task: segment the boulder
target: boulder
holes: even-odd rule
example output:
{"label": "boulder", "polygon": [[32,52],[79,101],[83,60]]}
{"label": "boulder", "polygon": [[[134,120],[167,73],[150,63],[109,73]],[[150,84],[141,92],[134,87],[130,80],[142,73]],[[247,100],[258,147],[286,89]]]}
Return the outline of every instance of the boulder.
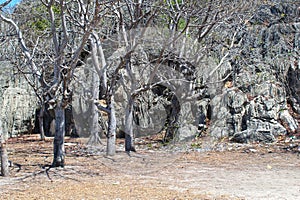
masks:
{"label": "boulder", "polygon": [[243,119],[245,115],[245,103],[247,102],[246,95],[241,91],[237,88],[225,88],[222,94],[216,96],[212,99],[210,103],[211,111],[211,120],[210,135],[216,138],[219,138],[231,136],[236,132],[242,131],[243,127]]}
{"label": "boulder", "polygon": [[190,141],[195,138],[195,137],[198,133],[198,128],[192,124],[186,124],[186,125],[179,128],[178,129],[178,133],[174,136],[176,136],[175,139],[180,142]]}
{"label": "boulder", "polygon": [[257,130],[251,129],[249,130],[245,130],[241,132],[235,133],[231,139],[231,141],[236,142],[242,143],[257,142],[271,143],[276,141],[276,139],[272,133],[268,130]]}

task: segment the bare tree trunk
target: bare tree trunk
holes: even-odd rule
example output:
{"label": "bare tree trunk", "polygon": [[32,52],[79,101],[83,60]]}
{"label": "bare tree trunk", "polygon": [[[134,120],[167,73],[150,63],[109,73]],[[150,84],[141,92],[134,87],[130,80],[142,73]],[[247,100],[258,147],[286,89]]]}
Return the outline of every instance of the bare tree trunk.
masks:
{"label": "bare tree trunk", "polygon": [[98,44],[97,46],[98,52],[100,56],[102,68],[101,70],[102,72],[100,78],[100,85],[101,87],[100,94],[101,92],[100,96],[101,98],[104,97],[107,91],[107,81],[108,83],[107,77],[106,62],[102,46],[99,39],[98,41],[97,39],[97,44]]}
{"label": "bare tree trunk", "polygon": [[55,128],[54,147],[54,156],[53,160],[52,167],[64,167],[64,163],[65,153],[64,145],[65,127],[65,110],[62,106],[60,102],[56,107],[55,110]]}
{"label": "bare tree trunk", "polygon": [[0,152],[1,168],[1,175],[7,177],[5,176],[9,176],[9,169],[8,162],[8,158],[5,142],[3,137],[2,122],[0,118]]}
{"label": "bare tree trunk", "polygon": [[[93,32],[93,37],[90,37],[89,43],[91,47],[92,61],[95,69],[97,73],[93,73],[92,93],[93,95],[92,99],[94,100],[98,100],[99,98],[99,85],[101,86],[100,93],[100,97],[104,97],[106,93],[107,87],[106,71],[102,71],[105,67],[106,64],[104,55],[100,40],[97,34]],[[97,110],[97,106],[92,102],[92,118],[91,135],[88,144],[93,145],[103,144],[102,143],[100,139],[99,132],[100,131],[99,126],[98,120],[99,118],[99,114]],[[100,54],[101,64],[101,66],[99,62],[98,54]]]}
{"label": "bare tree trunk", "polygon": [[108,108],[110,110],[109,117],[109,124],[107,136],[107,155],[110,156],[114,156],[116,152],[116,144],[115,146],[116,138],[116,120],[114,104],[114,96],[111,96],[111,99],[109,103]]}
{"label": "bare tree trunk", "polygon": [[43,119],[44,121],[44,115],[45,107],[44,103],[42,103],[39,114],[39,119],[38,117],[39,121],[39,127],[41,140],[45,140],[44,124]]}
{"label": "bare tree trunk", "polygon": [[[100,76],[100,88],[101,86],[100,93],[100,98],[104,98],[106,94],[108,88],[107,87],[107,82],[108,82],[107,78],[106,61],[102,46],[100,39],[96,33],[94,33],[92,38],[89,40],[91,48],[92,58],[93,63],[99,78]],[[100,66],[99,57],[100,56],[101,64]]]}
{"label": "bare tree trunk", "polygon": [[134,99],[130,98],[126,109],[125,122],[125,151],[129,152],[132,151],[136,151],[134,145],[133,125],[134,122],[133,117],[133,100]]}
{"label": "bare tree trunk", "polygon": [[8,157],[5,143],[3,142],[1,142],[0,154],[1,160],[1,172],[2,176],[6,177],[9,176],[9,172]]}

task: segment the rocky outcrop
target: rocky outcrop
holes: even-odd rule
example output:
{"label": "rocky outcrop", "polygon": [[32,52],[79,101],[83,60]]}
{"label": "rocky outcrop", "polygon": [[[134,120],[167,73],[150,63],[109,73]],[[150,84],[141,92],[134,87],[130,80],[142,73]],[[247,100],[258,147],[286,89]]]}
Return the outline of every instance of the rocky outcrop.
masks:
{"label": "rocky outcrop", "polygon": [[285,92],[283,87],[278,84],[265,82],[255,87],[253,87],[252,96],[243,92],[239,89],[235,87],[229,88],[225,88],[222,94],[218,95],[212,99],[211,104],[212,111],[211,126],[211,135],[218,138],[230,136],[233,141],[243,142],[256,141],[273,142],[278,135],[283,135],[287,134],[287,129],[281,124],[285,123],[289,127],[289,131],[295,132],[298,126],[297,122],[288,112]]}
{"label": "rocky outcrop", "polygon": [[[252,16],[242,22],[240,29],[236,32],[235,22],[227,25],[220,25],[216,30],[215,46],[209,56],[204,56],[200,63],[191,63],[187,62],[192,55],[185,57],[178,57],[176,50],[163,56],[162,65],[167,68],[160,68],[160,72],[155,81],[160,81],[159,76],[163,76],[167,79],[180,79],[186,81],[171,81],[163,86],[177,98],[178,102],[166,101],[161,101],[160,113],[166,112],[165,128],[167,136],[171,131],[177,139],[182,141],[194,138],[207,125],[206,120],[210,121],[209,134],[215,138],[229,137],[232,141],[243,142],[261,141],[266,142],[274,142],[279,135],[294,134],[298,128],[298,123],[290,113],[289,105],[299,112],[300,93],[299,86],[299,64],[298,57],[300,40],[299,35],[299,18],[297,18],[297,6],[275,1],[272,3],[259,6]],[[160,45],[152,46],[148,43],[139,49],[137,54],[131,58],[132,68],[138,72],[133,75],[139,75],[136,80],[147,79],[149,75],[149,70],[145,70],[145,62],[158,57]],[[125,106],[129,91],[126,77],[121,78],[126,81],[121,85],[116,94],[118,113],[124,113]],[[146,120],[140,117],[139,124],[146,124],[150,127],[157,127],[152,120]],[[145,113],[147,105],[145,101],[136,106]],[[165,95],[153,92],[152,96],[158,96],[163,99],[168,99]],[[119,58],[118,53],[126,51],[123,49],[116,52],[112,59]],[[150,97],[151,101],[147,102],[150,106],[155,104],[154,97]],[[233,46],[229,49],[227,39],[232,40]],[[141,73],[138,69],[143,69],[146,73]],[[119,124],[124,124],[124,120],[120,120]],[[164,39],[157,36],[156,40]]]}
{"label": "rocky outcrop", "polygon": [[[72,88],[73,93],[72,100],[72,106],[69,107],[69,112],[66,112],[66,133],[72,136],[88,137],[91,136],[92,131],[93,117],[92,113],[95,111],[93,111],[94,101],[95,97],[93,97],[94,87],[98,87],[97,91],[99,92],[99,80],[98,75],[94,69],[91,58],[88,58],[86,64],[81,66],[76,69],[74,74],[77,78],[73,81]],[[98,128],[99,132],[100,132],[100,127]]]}
{"label": "rocky outcrop", "polygon": [[13,137],[23,133],[27,133],[32,131],[34,124],[34,120],[35,110],[37,103],[36,97],[31,88],[22,77],[22,75],[17,75],[13,76],[14,70],[13,66],[8,62],[0,62],[0,111],[0,116],[2,120],[2,127],[4,138]]}
{"label": "rocky outcrop", "polygon": [[35,94],[31,94],[24,89],[20,88],[15,88],[9,87],[4,91],[2,104],[1,109],[1,114],[3,130],[5,138],[9,137],[13,137],[23,133],[29,133],[33,128],[33,121],[35,112],[36,102]]}
{"label": "rocky outcrop", "polygon": [[[264,5],[259,8],[256,13],[246,24],[244,30],[239,33],[240,49],[240,53],[230,57],[228,64],[231,69],[229,78],[225,80],[220,93],[211,93],[212,99],[210,104],[212,108],[210,134],[215,138],[228,137],[233,141],[240,142],[250,142],[254,141],[269,142],[274,142],[278,135],[294,134],[298,127],[298,123],[290,113],[288,107],[292,103],[295,111],[299,111],[299,77],[299,67],[297,54],[300,40],[299,35],[298,23],[296,15],[297,7],[282,3],[276,3],[271,5]],[[226,77],[229,73],[225,71],[220,77]]]}
{"label": "rocky outcrop", "polygon": [[[192,64],[188,62],[183,58],[176,57],[176,54],[166,52],[163,59],[158,72],[154,75],[152,83],[161,83],[150,89],[139,94],[136,98],[134,104],[134,133],[136,137],[156,134],[162,132],[166,141],[173,139],[184,141],[194,138],[198,133],[198,117],[200,114],[197,98],[193,97],[193,90],[191,90],[191,85],[194,74],[195,68]],[[136,50],[131,54],[130,61],[130,66],[132,73],[131,77],[133,81],[132,83],[125,68],[122,70],[115,94],[117,124],[120,131],[124,133],[125,121],[124,117],[128,99],[132,91],[148,81],[154,68],[156,63],[151,63],[151,60],[159,59],[159,45],[152,44],[152,47],[149,43],[146,45],[138,46]],[[114,52],[108,60],[110,66],[108,74],[112,74],[116,66],[118,66],[120,57],[125,54],[125,49],[120,48]],[[155,38],[162,37],[154,34]]]}

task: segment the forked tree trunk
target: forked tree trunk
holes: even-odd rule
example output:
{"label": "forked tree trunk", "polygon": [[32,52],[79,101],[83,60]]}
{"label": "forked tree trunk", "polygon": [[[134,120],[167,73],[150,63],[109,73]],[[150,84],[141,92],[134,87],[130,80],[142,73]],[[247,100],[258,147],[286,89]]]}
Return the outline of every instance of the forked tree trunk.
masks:
{"label": "forked tree trunk", "polygon": [[130,98],[126,109],[125,122],[125,150],[126,152],[135,151],[134,143],[133,126],[134,121],[133,120],[133,102],[132,98]]}
{"label": "forked tree trunk", "polygon": [[109,111],[110,109],[109,118],[107,138],[107,155],[110,156],[114,156],[116,152],[116,144],[115,146],[116,138],[116,120],[114,104],[114,95],[113,97],[112,95],[111,100],[108,106]]}
{"label": "forked tree trunk", "polygon": [[54,156],[53,160],[52,167],[64,167],[64,163],[65,153],[64,145],[65,127],[65,110],[62,106],[60,102],[56,107],[55,110],[55,128],[54,147]]}

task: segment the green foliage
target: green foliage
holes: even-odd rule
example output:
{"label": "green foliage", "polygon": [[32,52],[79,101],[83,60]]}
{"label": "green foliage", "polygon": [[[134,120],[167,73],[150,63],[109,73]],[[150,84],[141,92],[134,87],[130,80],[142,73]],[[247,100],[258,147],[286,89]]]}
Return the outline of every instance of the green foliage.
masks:
{"label": "green foliage", "polygon": [[182,30],[186,27],[187,23],[187,21],[182,18],[180,18],[178,22],[177,27],[178,30]]}
{"label": "green foliage", "polygon": [[[45,6],[41,5],[39,6],[33,7],[32,12],[31,11],[33,19],[28,21],[28,23],[29,27],[33,29],[33,31],[44,31],[50,28],[51,24],[48,18],[47,19],[47,14],[44,13],[48,13],[47,9]],[[54,13],[56,16],[60,15],[61,11],[59,7],[57,6],[52,6],[52,9]],[[56,20],[56,24],[58,24],[59,20]]]}
{"label": "green foliage", "polygon": [[[170,4],[174,6],[175,4],[176,6],[176,0],[171,0],[170,3]],[[177,0],[177,1],[180,6],[183,2],[183,0]],[[164,0],[164,3],[167,3],[168,0]]]}
{"label": "green foliage", "polygon": [[286,17],[286,14],[285,13],[281,13],[280,17],[281,15],[281,19],[282,18]]}
{"label": "green foliage", "polygon": [[202,147],[202,143],[197,141],[195,143],[194,141],[191,145],[192,148],[201,148]]}
{"label": "green foliage", "polygon": [[43,31],[50,27],[50,22],[48,20],[44,19],[38,19],[38,20],[31,23],[30,26],[32,28],[37,31]]}
{"label": "green foliage", "polygon": [[36,31],[44,31],[48,28],[50,27],[50,23],[48,19],[45,18],[44,13],[47,13],[46,7],[42,5],[38,5],[40,6],[33,7],[31,10],[31,15],[26,24],[27,26],[31,28],[31,30],[35,32]]}
{"label": "green foliage", "polygon": [[[187,23],[187,21],[183,18],[179,18],[178,20],[174,21],[173,22],[172,17],[165,13],[161,13],[159,16],[163,23],[160,24],[164,26],[165,27],[170,27],[168,26],[172,23],[176,25],[176,29],[178,30],[182,30],[186,27]],[[164,0],[164,5],[167,7],[172,7],[173,10],[174,8],[174,12],[177,12],[177,5],[179,5],[181,7],[183,4],[183,0]]]}
{"label": "green foliage", "polygon": [[59,15],[61,12],[60,8],[57,6],[53,6],[51,7],[54,13],[54,14]]}

